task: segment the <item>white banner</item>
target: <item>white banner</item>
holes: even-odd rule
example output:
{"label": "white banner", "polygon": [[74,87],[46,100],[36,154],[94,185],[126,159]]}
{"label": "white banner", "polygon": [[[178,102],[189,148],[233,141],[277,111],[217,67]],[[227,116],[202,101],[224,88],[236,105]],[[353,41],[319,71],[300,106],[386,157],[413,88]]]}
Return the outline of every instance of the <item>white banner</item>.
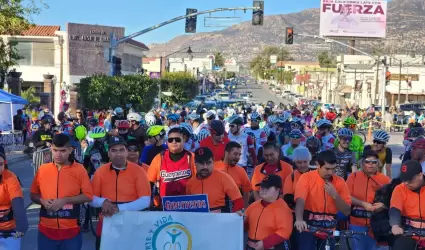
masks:
{"label": "white banner", "polygon": [[372,0],[368,1],[360,0],[321,0],[320,25],[320,36],[341,37],[357,37],[380,38],[385,38],[386,34],[387,2],[386,0]]}
{"label": "white banner", "polygon": [[203,213],[181,212],[120,212],[112,217],[105,218],[102,231],[101,246],[100,250],[114,250],[118,249],[135,250],[200,250],[243,250],[243,217],[236,214]]}

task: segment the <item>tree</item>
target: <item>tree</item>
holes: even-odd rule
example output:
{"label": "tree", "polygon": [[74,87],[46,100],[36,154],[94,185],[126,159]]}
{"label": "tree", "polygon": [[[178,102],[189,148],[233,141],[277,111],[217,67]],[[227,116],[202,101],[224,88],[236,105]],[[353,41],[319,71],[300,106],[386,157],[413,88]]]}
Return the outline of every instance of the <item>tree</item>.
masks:
{"label": "tree", "polygon": [[272,55],[276,55],[277,57],[277,61],[286,61],[293,60],[293,59],[290,55],[289,51],[286,50],[286,49],[273,46],[268,46],[270,47],[265,47],[261,53],[255,57],[253,59],[250,64],[250,67],[253,72],[253,73],[262,78],[269,79],[274,75],[272,68],[272,64],[270,62],[270,56]]}
{"label": "tree", "polygon": [[215,56],[214,62],[214,66],[221,67],[225,66],[224,65],[225,60],[223,56],[220,52],[216,52],[218,53],[215,53],[214,58]]}
{"label": "tree", "polygon": [[325,68],[336,68],[336,62],[335,58],[331,57],[327,51],[325,51],[320,54],[319,54],[318,58],[320,66],[320,67]]}
{"label": "tree", "polygon": [[[31,27],[30,17],[40,12],[41,8],[37,7],[36,0],[25,1],[23,0],[13,0],[9,1],[0,1],[0,34],[13,36],[23,34],[21,33]],[[14,47],[13,41],[4,41],[0,37],[0,88],[2,89],[5,83],[6,77],[9,72],[10,68],[16,65],[19,58],[18,54]],[[48,5],[41,4],[45,7]]]}
{"label": "tree", "polygon": [[36,88],[33,86],[32,86],[26,90],[22,91],[21,93],[21,97],[27,100],[30,104],[33,103],[38,103],[40,102],[40,98],[35,95],[36,93]]}
{"label": "tree", "polygon": [[163,99],[171,104],[184,104],[188,102],[194,98],[198,94],[199,90],[199,81],[194,78],[190,73],[186,72],[169,72],[164,74],[160,80],[161,84],[161,90],[164,92],[173,92],[171,97],[164,96]]}

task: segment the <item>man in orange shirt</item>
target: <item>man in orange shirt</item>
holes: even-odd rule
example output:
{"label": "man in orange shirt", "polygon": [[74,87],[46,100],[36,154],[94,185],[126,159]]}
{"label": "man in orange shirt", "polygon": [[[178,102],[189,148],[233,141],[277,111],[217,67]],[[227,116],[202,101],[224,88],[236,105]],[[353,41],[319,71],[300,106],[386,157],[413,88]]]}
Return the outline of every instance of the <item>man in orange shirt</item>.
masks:
{"label": "man in orange shirt", "polygon": [[422,171],[422,166],[418,161],[410,160],[402,164],[400,174],[400,178],[403,183],[395,187],[391,197],[391,201],[389,213],[392,234],[396,236],[392,250],[423,249],[420,247],[425,247],[424,238],[401,236],[405,230],[417,231],[423,233],[425,230],[425,203],[425,175]]}
{"label": "man in orange shirt", "polygon": [[[296,219],[295,226],[299,232],[299,250],[309,250],[323,247],[323,240],[316,239],[315,234],[307,231],[309,226],[325,229],[334,229],[337,223],[336,218],[338,210],[348,217],[351,211],[351,201],[348,189],[344,179],[334,174],[334,170],[336,166],[337,161],[335,153],[330,150],[320,152],[317,156],[317,170],[303,174],[298,181],[295,192],[295,200],[296,204],[295,211],[295,215]],[[335,246],[335,239],[330,239],[331,249]]]}
{"label": "man in orange shirt", "polygon": [[255,186],[258,184],[268,175],[272,174],[279,175],[282,179],[282,186],[284,186],[284,182],[287,177],[293,172],[292,166],[285,162],[279,160],[280,148],[275,143],[271,142],[267,142],[263,147],[263,154],[265,162],[255,167],[253,173],[251,182],[252,184],[253,195],[255,200],[261,199],[258,193],[260,189],[259,186]]}
{"label": "man in orange shirt", "polygon": [[210,134],[212,134],[200,142],[200,147],[206,147],[210,149],[213,153],[214,155],[214,161],[219,161],[223,160],[224,156],[225,147],[229,140],[227,136],[225,136],[225,130],[224,126],[222,122],[218,120],[213,120],[209,126]]}
{"label": "man in orange shirt", "polygon": [[239,143],[232,141],[226,145],[225,152],[224,161],[219,161],[214,163],[214,169],[223,171],[230,175],[235,182],[242,194],[245,204],[245,208],[249,205],[249,196],[251,189],[251,184],[245,169],[237,165],[240,159],[242,147]]}
{"label": "man in orange shirt", "polygon": [[53,138],[52,145],[52,155],[54,162],[41,165],[35,176],[30,190],[31,194],[31,200],[35,203],[41,205],[38,239],[38,249],[43,250],[47,249],[51,250],[80,250],[82,246],[82,238],[78,221],[80,217],[79,213],[81,204],[92,201],[93,196],[92,187],[89,178],[85,169],[82,165],[75,162],[70,162],[69,157],[73,151],[70,139],[66,134],[58,134]]}
{"label": "man in orange shirt", "polygon": [[[108,155],[111,162],[104,165],[97,169],[94,175],[92,182],[94,197],[91,206],[97,208],[102,208],[102,216],[111,216],[120,211],[141,211],[149,207],[150,203],[150,194],[151,196],[150,184],[145,171],[139,166],[127,160],[128,154],[127,143],[121,136],[113,136],[109,138],[108,146],[109,145]],[[100,249],[102,223],[102,217],[97,226],[96,249]]]}
{"label": "man in orange shirt", "polygon": [[[209,148],[201,147],[195,151],[195,162],[197,173],[188,182],[186,186],[186,195],[204,194],[208,195],[209,208],[211,212],[215,212],[219,213],[224,212],[236,212],[240,215],[243,215],[244,203],[241,194],[232,178],[227,174],[225,172],[214,169],[214,157],[212,152]],[[226,202],[227,197],[232,203],[233,207],[226,206]]]}

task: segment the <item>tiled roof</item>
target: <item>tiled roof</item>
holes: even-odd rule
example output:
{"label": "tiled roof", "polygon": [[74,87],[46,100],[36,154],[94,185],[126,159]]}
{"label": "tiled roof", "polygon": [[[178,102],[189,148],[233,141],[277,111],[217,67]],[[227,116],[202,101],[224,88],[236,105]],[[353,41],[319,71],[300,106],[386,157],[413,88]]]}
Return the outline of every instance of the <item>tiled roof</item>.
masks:
{"label": "tiled roof", "polygon": [[22,33],[23,36],[56,36],[55,32],[60,30],[60,26],[48,26],[40,25],[36,25],[31,27],[30,28]]}
{"label": "tiled roof", "polygon": [[142,58],[142,62],[145,64],[150,64],[148,63],[153,62],[157,60],[159,58]]}
{"label": "tiled roof", "polygon": [[141,48],[145,50],[149,50],[149,49],[144,43],[131,39],[127,40],[126,43],[127,43],[137,47]]}

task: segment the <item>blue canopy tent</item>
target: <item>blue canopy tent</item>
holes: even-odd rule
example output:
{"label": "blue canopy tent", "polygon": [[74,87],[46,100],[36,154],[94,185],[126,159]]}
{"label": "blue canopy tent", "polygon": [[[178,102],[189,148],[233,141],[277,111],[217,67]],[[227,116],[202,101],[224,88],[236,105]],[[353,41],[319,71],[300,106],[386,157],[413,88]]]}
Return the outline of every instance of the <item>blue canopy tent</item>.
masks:
{"label": "blue canopy tent", "polygon": [[0,131],[12,131],[14,130],[13,123],[13,117],[17,110],[22,108],[24,105],[28,104],[28,101],[21,97],[12,94],[0,89]]}

